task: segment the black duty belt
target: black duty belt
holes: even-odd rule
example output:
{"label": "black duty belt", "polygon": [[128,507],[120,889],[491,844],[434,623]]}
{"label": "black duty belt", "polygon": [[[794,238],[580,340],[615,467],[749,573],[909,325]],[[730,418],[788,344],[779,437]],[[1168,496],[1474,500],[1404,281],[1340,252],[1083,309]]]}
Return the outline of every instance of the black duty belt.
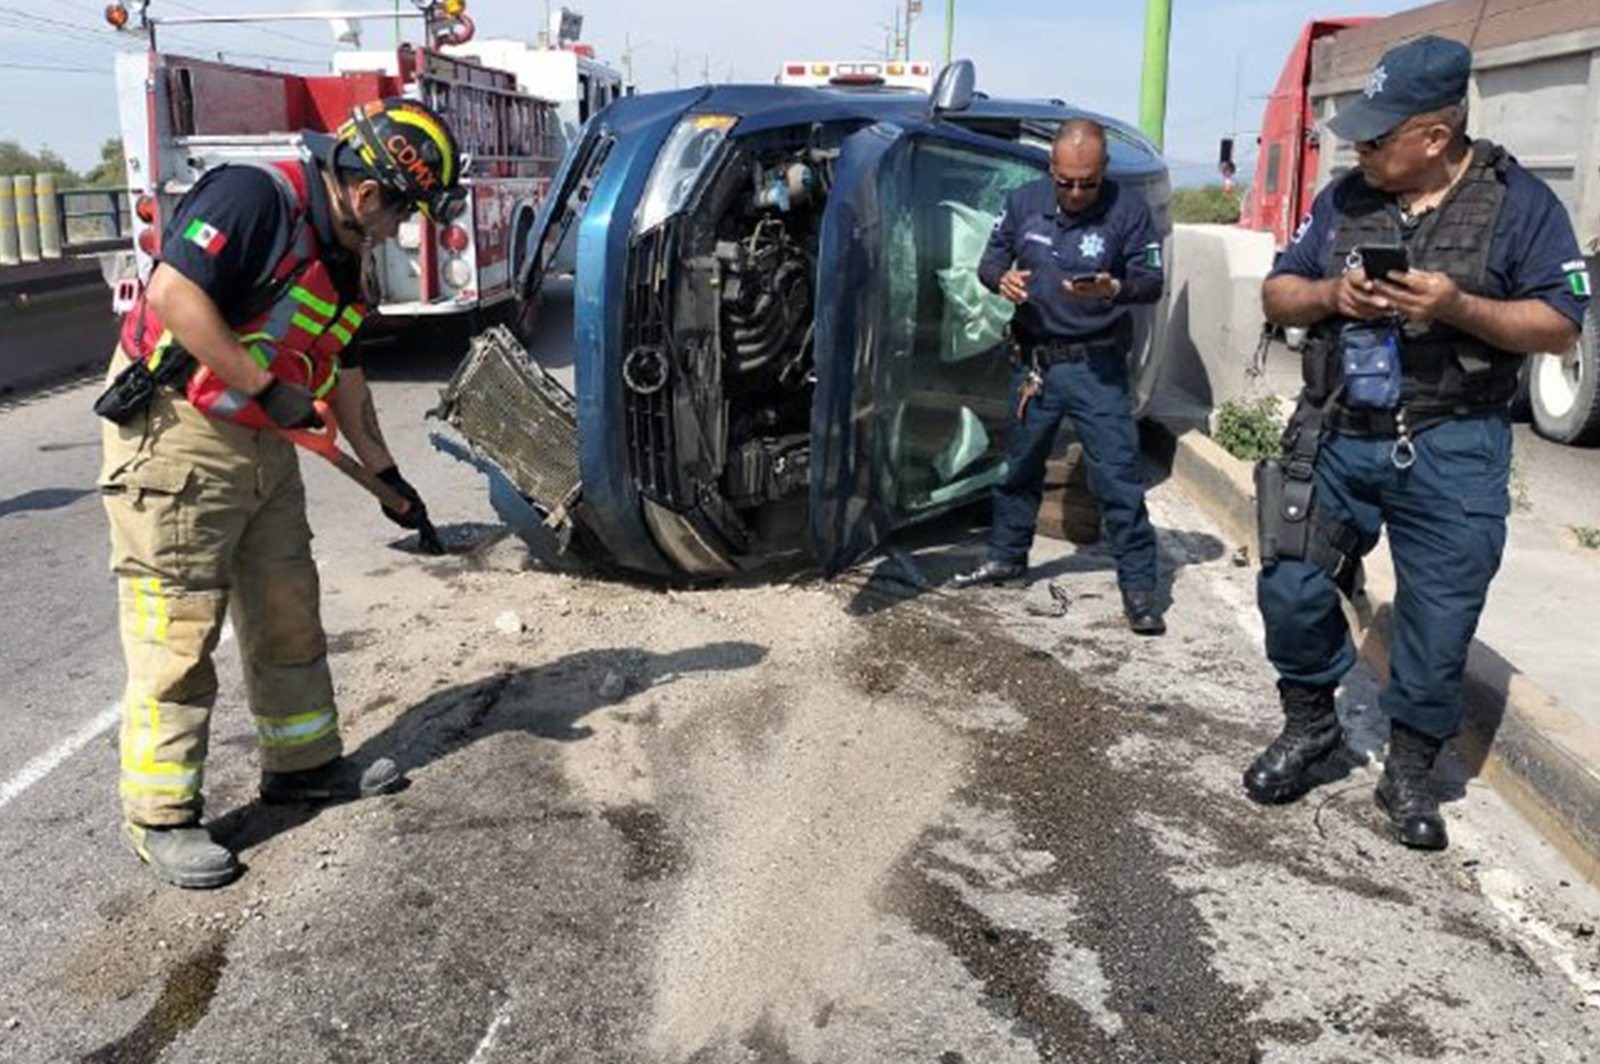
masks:
{"label": "black duty belt", "polygon": [[1040,341],[1024,341],[1021,345],[1023,353],[1029,358],[1046,365],[1062,362],[1072,362],[1081,361],[1094,355],[1120,352],[1123,345],[1115,339],[1105,339],[1079,342],[1060,339],[1049,339]]}
{"label": "black duty belt", "polygon": [[[1366,438],[1395,439],[1400,436],[1400,410],[1351,410],[1335,405],[1328,410],[1325,416],[1325,425],[1328,430],[1347,436]],[[1500,404],[1486,406],[1462,406],[1450,408],[1409,406],[1404,408],[1405,433],[1413,436],[1426,429],[1450,420],[1487,416],[1504,409]]]}

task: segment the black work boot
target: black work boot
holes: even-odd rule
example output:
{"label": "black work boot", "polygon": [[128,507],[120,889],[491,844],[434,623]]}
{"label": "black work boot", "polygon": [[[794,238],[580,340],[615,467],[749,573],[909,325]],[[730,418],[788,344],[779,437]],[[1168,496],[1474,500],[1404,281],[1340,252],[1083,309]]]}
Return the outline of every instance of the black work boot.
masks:
{"label": "black work boot", "polygon": [[1136,634],[1147,636],[1160,636],[1167,631],[1157,591],[1129,591],[1123,593],[1124,612],[1131,631]]}
{"label": "black work boot", "polygon": [[1301,797],[1315,782],[1311,770],[1342,747],[1342,732],[1335,709],[1334,686],[1311,686],[1280,679],[1279,688],[1285,722],[1281,734],[1256,758],[1243,777],[1244,788],[1252,799],[1263,804],[1287,803]]}
{"label": "black work boot", "polygon": [[1393,721],[1384,771],[1375,791],[1376,802],[1388,816],[1400,842],[1408,847],[1427,850],[1443,850],[1448,844],[1446,827],[1428,780],[1432,767],[1443,743],[1398,721]]}
{"label": "black work boot", "polygon": [[338,757],[321,766],[303,771],[263,774],[260,786],[260,795],[263,802],[269,804],[289,804],[334,801],[346,801],[392,793],[403,788],[407,781],[395,763],[387,758],[378,758],[365,768],[343,757]]}
{"label": "black work boot", "polygon": [[948,585],[951,589],[958,590],[980,586],[995,586],[1020,587],[1026,585],[1026,562],[1010,562],[991,559],[984,562],[974,570],[956,576],[949,581]]}
{"label": "black work boot", "polygon": [[222,886],[236,878],[241,870],[233,853],[213,840],[206,828],[197,823],[172,826],[148,826],[125,822],[124,832],[134,852],[154,873],[167,882],[185,889],[208,889]]}

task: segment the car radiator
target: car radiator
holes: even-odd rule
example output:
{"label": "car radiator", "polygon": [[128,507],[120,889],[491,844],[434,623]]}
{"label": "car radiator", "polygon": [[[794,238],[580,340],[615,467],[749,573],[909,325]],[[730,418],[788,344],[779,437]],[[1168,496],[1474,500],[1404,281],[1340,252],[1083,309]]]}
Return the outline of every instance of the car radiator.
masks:
{"label": "car radiator", "polygon": [[494,326],[474,338],[467,356],[445,390],[437,413],[474,447],[498,465],[519,491],[549,514],[562,516],[578,498],[580,483],[576,413],[572,397],[533,359],[506,326]]}

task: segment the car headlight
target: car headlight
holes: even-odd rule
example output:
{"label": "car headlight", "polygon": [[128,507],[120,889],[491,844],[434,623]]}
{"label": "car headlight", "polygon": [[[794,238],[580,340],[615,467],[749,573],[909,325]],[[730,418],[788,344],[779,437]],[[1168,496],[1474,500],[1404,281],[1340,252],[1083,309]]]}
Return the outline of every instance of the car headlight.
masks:
{"label": "car headlight", "polygon": [[687,116],[673,129],[656,160],[635,216],[633,232],[647,232],[681,210],[704,170],[736,121],[734,116],[705,114]]}

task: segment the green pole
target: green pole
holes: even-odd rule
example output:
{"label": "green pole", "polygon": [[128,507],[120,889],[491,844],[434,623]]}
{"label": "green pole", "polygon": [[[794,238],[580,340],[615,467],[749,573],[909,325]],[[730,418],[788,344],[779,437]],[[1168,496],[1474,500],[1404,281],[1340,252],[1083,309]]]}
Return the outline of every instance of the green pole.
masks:
{"label": "green pole", "polygon": [[953,57],[953,45],[955,14],[955,0],[947,0],[946,13],[945,53],[944,57],[945,65],[949,64]]}
{"label": "green pole", "polygon": [[1171,15],[1171,0],[1147,0],[1144,59],[1141,97],[1140,124],[1142,131],[1159,147],[1164,147],[1164,131],[1166,115]]}

